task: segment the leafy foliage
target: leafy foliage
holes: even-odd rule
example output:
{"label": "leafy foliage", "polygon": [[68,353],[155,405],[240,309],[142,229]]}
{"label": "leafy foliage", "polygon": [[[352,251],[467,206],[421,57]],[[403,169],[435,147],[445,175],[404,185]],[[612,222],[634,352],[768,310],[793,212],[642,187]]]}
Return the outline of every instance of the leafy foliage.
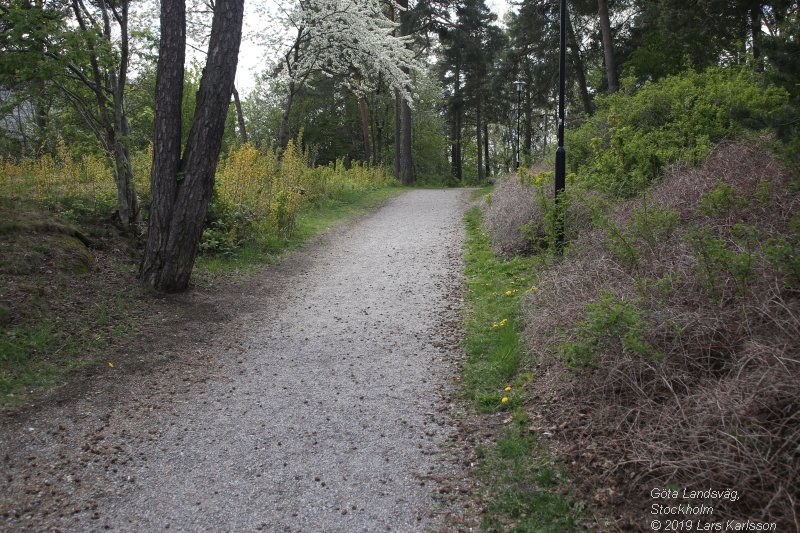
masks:
{"label": "leafy foliage", "polygon": [[703,160],[717,141],[741,135],[752,129],[764,128],[788,100],[788,94],[777,86],[765,85],[754,73],[741,69],[723,69],[715,67],[703,72],[691,71],[646,84],[631,94],[635,87],[628,86],[628,94],[614,94],[600,100],[598,112],[580,128],[567,132],[566,142],[570,149],[569,166],[590,187],[621,198],[634,196],[658,179],[668,166],[675,163],[695,164]]}

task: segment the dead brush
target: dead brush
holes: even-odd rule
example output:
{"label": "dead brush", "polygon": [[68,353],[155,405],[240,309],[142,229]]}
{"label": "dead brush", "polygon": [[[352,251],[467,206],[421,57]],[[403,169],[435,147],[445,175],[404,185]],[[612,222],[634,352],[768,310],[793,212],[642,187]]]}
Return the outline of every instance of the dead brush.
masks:
{"label": "dead brush", "polygon": [[693,489],[738,490],[740,500],[704,502],[715,507],[715,517],[777,521],[779,532],[798,529],[800,458],[800,294],[796,273],[800,199],[787,174],[762,148],[744,142],[719,145],[700,169],[678,169],[646,197],[625,202],[612,211],[601,226],[580,234],[567,257],[540,274],[538,291],[527,297],[528,339],[539,373],[562,376],[531,387],[535,396],[556,398],[544,411],[553,427],[559,427],[562,450],[576,465],[576,478],[584,480],[583,489],[599,502],[611,503],[620,524],[645,529],[651,489],[671,485]]}
{"label": "dead brush", "polygon": [[497,254],[509,256],[530,253],[533,246],[533,242],[523,229],[527,225],[542,218],[541,204],[536,199],[536,187],[522,182],[517,175],[513,175],[497,182],[488,202],[484,205],[484,225],[491,238],[493,250]]}

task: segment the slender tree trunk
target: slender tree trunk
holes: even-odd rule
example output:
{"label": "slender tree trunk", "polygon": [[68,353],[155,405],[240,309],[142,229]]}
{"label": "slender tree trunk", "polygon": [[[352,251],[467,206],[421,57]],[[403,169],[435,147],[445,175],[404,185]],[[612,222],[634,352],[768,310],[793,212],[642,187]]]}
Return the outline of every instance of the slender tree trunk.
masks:
{"label": "slender tree trunk", "polygon": [[370,138],[369,117],[366,97],[362,94],[358,99],[360,118],[364,155],[366,161],[370,162],[372,158],[372,153],[370,143]]}
{"label": "slender tree trunk", "polygon": [[585,113],[590,117],[594,112],[594,106],[587,85],[583,61],[580,51],[580,48],[571,19],[568,15],[567,20],[567,28],[569,43],[570,53],[578,84]]}
{"label": "slender tree trunk", "polygon": [[485,170],[483,164],[483,152],[482,147],[483,143],[482,134],[483,133],[482,126],[481,100],[479,94],[476,104],[476,136],[477,158],[477,167],[479,184],[480,183],[484,182],[486,178]]}
{"label": "slender tree trunk", "polygon": [[452,147],[451,166],[453,176],[460,182],[462,178],[461,161],[461,113],[462,115],[460,76],[461,66],[458,62],[455,66],[454,81],[454,93],[452,108],[453,117],[452,118]]}
{"label": "slender tree trunk", "polygon": [[413,154],[412,150],[413,146],[412,127],[412,112],[409,103],[404,100],[401,103],[402,119],[400,165],[401,182],[405,184],[410,184],[415,181],[415,177],[413,167]]}
{"label": "slender tree trunk", "polygon": [[233,96],[236,111],[239,130],[241,138],[243,144],[247,144],[249,141],[246,129],[246,126],[241,103],[239,94],[237,90],[234,85],[232,94]]}
{"label": "slender tree trunk", "polygon": [[243,0],[216,0],[207,60],[198,92],[195,113],[183,158],[180,157],[180,110],[183,76],[182,72],[185,53],[185,0],[161,0],[161,46],[157,74],[157,106],[152,179],[153,199],[151,206],[150,232],[140,273],[144,282],[162,292],[178,292],[187,288],[196,256],[214,184],[214,179],[228,107],[231,99],[241,37],[243,13]]}
{"label": "slender tree trunk", "polygon": [[529,81],[525,86],[525,91],[523,104],[524,114],[523,126],[524,134],[524,142],[522,146],[522,153],[525,157],[525,160],[529,162],[531,158],[532,152],[533,129],[532,120],[533,111],[532,107],[531,88],[532,83]]}
{"label": "slender tree trunk", "polygon": [[130,229],[139,219],[138,201],[134,189],[130,154],[126,144],[129,132],[124,102],[124,93],[127,81],[127,72],[129,59],[128,10],[128,0],[122,0],[114,7],[102,0],[98,4],[102,21],[93,20],[80,0],[72,0],[71,4],[72,12],[79,27],[88,35],[100,30],[100,35],[109,45],[116,39],[112,30],[109,8],[114,9],[114,20],[118,23],[120,49],[119,64],[107,69],[100,61],[94,39],[89,38],[84,42],[88,56],[91,75],[83,78],[83,82],[94,94],[97,101],[98,121],[102,126],[99,139],[107,156],[112,163],[117,193],[117,213],[123,228]]}
{"label": "slender tree trunk", "polygon": [[401,164],[400,160],[402,137],[402,100],[399,91],[395,89],[394,122],[394,175],[397,180],[401,180]]}
{"label": "slender tree trunk", "polygon": [[290,134],[289,129],[289,119],[295,93],[295,82],[291,81],[289,84],[289,88],[281,117],[277,141],[279,151],[282,152],[288,144]]}
{"label": "slender tree trunk", "polygon": [[[410,184],[414,182],[415,178],[413,167],[412,136],[412,111],[409,102],[403,100],[400,105],[401,109],[401,131],[400,154],[400,164],[399,171],[401,183]],[[409,4],[408,0],[398,0],[398,5],[405,9],[400,14],[400,30],[401,36],[408,36],[411,32],[411,23],[410,14],[408,10]]]}
{"label": "slender tree trunk", "polygon": [[750,25],[752,44],[752,54],[755,61],[755,67],[757,71],[763,71],[764,66],[761,57],[760,43],[761,41],[761,5],[753,5],[750,10]]}
{"label": "slender tree trunk", "polygon": [[608,7],[608,0],[598,0],[598,12],[603,44],[605,64],[608,84],[608,91],[611,93],[617,91],[619,86],[617,71],[613,47],[613,38],[611,32],[610,18]]}
{"label": "slender tree trunk", "polygon": [[484,120],[483,126],[484,130],[483,138],[484,148],[485,177],[486,175],[487,179],[491,174],[491,169],[489,151],[489,135],[488,120]]}

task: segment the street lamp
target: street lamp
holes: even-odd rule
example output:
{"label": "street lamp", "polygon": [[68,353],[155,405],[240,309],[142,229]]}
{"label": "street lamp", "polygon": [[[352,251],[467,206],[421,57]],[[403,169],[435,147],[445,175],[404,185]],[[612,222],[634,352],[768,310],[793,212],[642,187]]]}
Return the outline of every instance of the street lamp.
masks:
{"label": "street lamp", "polygon": [[564,214],[561,208],[561,203],[565,189],[566,161],[566,155],[564,146],[565,106],[566,49],[566,41],[567,7],[566,0],[560,0],[560,44],[559,67],[559,84],[557,150],[556,152],[555,173],[556,233],[556,251],[559,255],[563,253],[564,245]]}
{"label": "street lamp", "polygon": [[516,149],[515,170],[519,169],[520,163],[520,127],[521,105],[521,92],[524,87],[526,82],[522,80],[516,80],[514,83],[517,93],[517,116],[516,139]]}

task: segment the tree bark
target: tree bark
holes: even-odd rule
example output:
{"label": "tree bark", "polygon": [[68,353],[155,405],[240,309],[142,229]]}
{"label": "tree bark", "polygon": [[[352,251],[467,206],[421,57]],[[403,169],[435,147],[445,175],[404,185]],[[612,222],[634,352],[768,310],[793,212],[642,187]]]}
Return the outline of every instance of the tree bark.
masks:
{"label": "tree bark", "polygon": [[372,159],[372,153],[370,143],[370,139],[369,116],[366,98],[364,95],[360,95],[358,99],[363,147],[365,160],[369,163]]}
{"label": "tree bark", "polygon": [[612,93],[619,89],[619,85],[617,71],[613,47],[613,38],[611,32],[610,18],[608,7],[608,0],[598,0],[598,12],[599,20],[602,36],[605,63],[608,85],[608,92]]}
{"label": "tree bark", "polygon": [[162,292],[179,292],[187,288],[196,256],[214,183],[214,179],[228,107],[232,95],[242,29],[243,0],[216,0],[214,10],[207,62],[203,72],[197,97],[196,108],[184,155],[180,157],[180,110],[182,98],[183,62],[185,55],[185,0],[161,0],[161,44],[157,75],[157,102],[153,170],[151,175],[153,195],[149,235],[140,274],[145,283]]}
{"label": "tree bark", "polygon": [[567,20],[567,28],[569,43],[570,53],[578,84],[585,113],[589,116],[593,115],[594,111],[594,106],[591,97],[589,93],[585,75],[584,65],[579,46],[571,19],[568,15]]}
{"label": "tree bark", "polygon": [[232,94],[233,96],[237,117],[238,124],[241,138],[243,144],[247,144],[249,141],[246,129],[246,125],[244,117],[241,103],[238,91],[234,86]]}

